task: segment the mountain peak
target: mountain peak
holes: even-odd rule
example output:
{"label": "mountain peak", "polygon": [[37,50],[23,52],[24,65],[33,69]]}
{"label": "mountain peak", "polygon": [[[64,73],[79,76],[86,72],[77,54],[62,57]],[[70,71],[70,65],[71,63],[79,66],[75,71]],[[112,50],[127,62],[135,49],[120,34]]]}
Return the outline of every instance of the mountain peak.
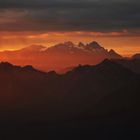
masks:
{"label": "mountain peak", "polygon": [[36,71],[38,70],[34,69],[34,67],[30,65],[29,65],[22,67],[23,70],[32,71]]}
{"label": "mountain peak", "polygon": [[114,62],[108,59],[104,59],[100,64],[97,65],[103,65],[106,64],[104,65],[109,64],[115,63]]}
{"label": "mountain peak", "polygon": [[53,48],[54,50],[54,48],[57,49],[64,49],[74,47],[75,45],[73,42],[69,41],[68,42],[60,43],[53,46],[47,49],[48,50],[49,50]]}
{"label": "mountain peak", "polygon": [[117,53],[112,49],[108,52],[111,58],[122,58],[122,56]]}
{"label": "mountain peak", "polygon": [[129,75],[130,76],[133,72],[129,69],[118,63],[112,60],[106,59],[105,60],[100,63],[101,64],[96,65],[97,70],[101,72],[102,73],[106,73],[104,74],[108,75],[106,74],[119,76],[121,72],[122,74],[122,76],[128,76]]}
{"label": "mountain peak", "polygon": [[1,62],[0,65],[1,68],[9,68],[13,67],[13,65],[7,62]]}
{"label": "mountain peak", "polygon": [[98,42],[94,41],[90,42],[92,43],[87,44],[87,46],[92,48],[95,49],[101,49],[102,48],[99,44]]}
{"label": "mountain peak", "polygon": [[117,53],[112,49],[110,49],[109,53]]}
{"label": "mountain peak", "polygon": [[33,66],[29,65],[21,67],[21,66],[14,65],[8,62],[1,62],[0,65],[0,71],[3,72],[7,72],[5,73],[10,72],[16,72],[14,73],[21,72],[33,72],[44,73],[34,68]]}
{"label": "mountain peak", "polygon": [[13,65],[8,62],[2,62],[1,61],[0,66],[5,66],[12,67]]}
{"label": "mountain peak", "polygon": [[78,47],[85,47],[84,43],[80,42],[79,41]]}
{"label": "mountain peak", "polygon": [[22,68],[20,66],[16,66],[11,64],[8,62],[1,62],[0,65],[0,71],[8,72]]}
{"label": "mountain peak", "polygon": [[120,64],[117,63],[112,60],[106,59],[104,60],[100,63],[97,65],[95,66],[99,68],[105,68],[103,69],[107,68],[109,71],[109,68],[114,68],[115,66],[115,68],[119,66],[120,68]]}
{"label": "mountain peak", "polygon": [[134,55],[133,54],[132,59],[140,59],[140,53],[138,53]]}

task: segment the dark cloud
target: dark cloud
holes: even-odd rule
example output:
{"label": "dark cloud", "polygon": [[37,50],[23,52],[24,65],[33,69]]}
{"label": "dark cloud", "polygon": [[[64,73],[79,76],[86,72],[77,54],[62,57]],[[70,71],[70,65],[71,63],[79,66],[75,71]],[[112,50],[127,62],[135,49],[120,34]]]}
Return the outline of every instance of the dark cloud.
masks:
{"label": "dark cloud", "polygon": [[[0,30],[15,30],[19,31],[23,30],[38,31],[36,30],[53,31],[97,31],[102,32],[121,31],[125,29],[134,33],[136,31],[137,35],[139,35],[140,25],[140,1],[136,0],[79,0],[26,0],[22,1],[16,0],[0,0]],[[10,17],[6,16],[10,13]]]}

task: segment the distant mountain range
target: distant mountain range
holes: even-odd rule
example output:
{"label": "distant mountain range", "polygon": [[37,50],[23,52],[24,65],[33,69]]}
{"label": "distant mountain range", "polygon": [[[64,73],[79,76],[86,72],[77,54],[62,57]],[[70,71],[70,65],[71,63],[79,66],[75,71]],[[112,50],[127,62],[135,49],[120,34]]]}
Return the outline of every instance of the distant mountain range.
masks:
{"label": "distant mountain range", "polygon": [[81,42],[79,44],[75,44],[71,42],[67,42],[58,44],[54,46],[47,48],[41,45],[32,45],[26,48],[25,48],[18,50],[12,51],[8,51],[0,52],[0,60],[3,61],[7,61],[17,65],[32,65],[37,68],[41,70],[48,71],[53,70],[60,71],[69,67],[73,67],[78,65],[80,64],[84,65],[87,64],[91,64],[91,65],[100,63],[102,61],[107,58],[108,59],[120,59],[123,57],[117,53],[113,50],[112,49],[109,51],[98,44],[97,42],[93,41],[93,42],[86,44],[85,44]]}

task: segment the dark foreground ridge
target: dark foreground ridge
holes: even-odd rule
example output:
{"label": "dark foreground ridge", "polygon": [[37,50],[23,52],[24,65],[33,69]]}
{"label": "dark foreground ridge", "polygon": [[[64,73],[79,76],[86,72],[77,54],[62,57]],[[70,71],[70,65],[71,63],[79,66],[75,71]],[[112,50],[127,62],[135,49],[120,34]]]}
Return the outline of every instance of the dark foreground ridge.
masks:
{"label": "dark foreground ridge", "polygon": [[83,139],[91,139],[98,140],[107,139],[114,140],[135,139],[136,136],[139,137],[140,129],[140,89],[139,85],[140,81],[139,69],[140,65],[140,60],[106,60],[99,64],[94,66],[89,65],[79,66],[62,75],[58,75],[57,73],[53,72],[46,73],[38,71],[31,66],[20,67],[4,62],[0,63],[0,131],[1,135],[6,139],[46,139],[50,140],[63,139],[67,140],[70,139],[78,140]]}

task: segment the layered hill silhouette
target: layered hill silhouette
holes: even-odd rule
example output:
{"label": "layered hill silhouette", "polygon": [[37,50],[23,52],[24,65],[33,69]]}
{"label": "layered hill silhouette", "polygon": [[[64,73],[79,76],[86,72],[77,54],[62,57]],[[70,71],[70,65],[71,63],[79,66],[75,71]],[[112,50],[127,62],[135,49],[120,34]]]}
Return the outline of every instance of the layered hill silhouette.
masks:
{"label": "layered hill silhouette", "polygon": [[81,42],[79,44],[75,44],[71,42],[67,42],[58,44],[51,47],[47,48],[41,45],[32,45],[28,47],[19,50],[13,51],[8,51],[0,52],[0,60],[3,61],[7,61],[17,65],[32,65],[38,69],[42,70],[47,71],[53,70],[60,71],[66,68],[78,66],[76,65],[80,64],[84,65],[87,64],[91,64],[91,65],[100,63],[102,61],[107,58],[108,59],[119,59],[123,57],[117,53],[113,50],[108,51],[108,50],[104,48],[96,42],[94,40],[93,42],[86,44],[85,44]]}
{"label": "layered hill silhouette", "polygon": [[118,59],[120,60],[116,59],[112,60],[113,61],[119,64],[120,64],[126,68],[127,68],[136,73],[140,74],[140,59],[135,59],[137,58],[133,59],[134,58],[127,60],[129,59]]}
{"label": "layered hill silhouette", "polygon": [[131,57],[134,59],[140,59],[140,53],[138,53],[134,55]]}
{"label": "layered hill silhouette", "polygon": [[18,137],[28,135],[35,139],[43,137],[50,139],[55,139],[58,137],[62,137],[62,139],[66,139],[69,134],[70,138],[78,139],[79,137],[86,138],[90,137],[94,139],[116,139],[114,138],[122,139],[126,138],[125,134],[129,132],[130,136],[127,137],[129,139],[134,133],[136,128],[139,135],[139,130],[138,128],[140,123],[139,119],[140,111],[139,106],[140,108],[140,90],[139,86],[140,80],[139,69],[136,68],[137,64],[134,70],[131,66],[140,60],[129,60],[125,61],[104,59],[100,64],[94,65],[80,65],[74,68],[65,74],[59,75],[53,71],[47,73],[39,71],[30,66],[16,66],[6,62],[0,63],[0,111],[1,115],[0,119],[1,125],[0,129],[2,133],[15,135]]}

